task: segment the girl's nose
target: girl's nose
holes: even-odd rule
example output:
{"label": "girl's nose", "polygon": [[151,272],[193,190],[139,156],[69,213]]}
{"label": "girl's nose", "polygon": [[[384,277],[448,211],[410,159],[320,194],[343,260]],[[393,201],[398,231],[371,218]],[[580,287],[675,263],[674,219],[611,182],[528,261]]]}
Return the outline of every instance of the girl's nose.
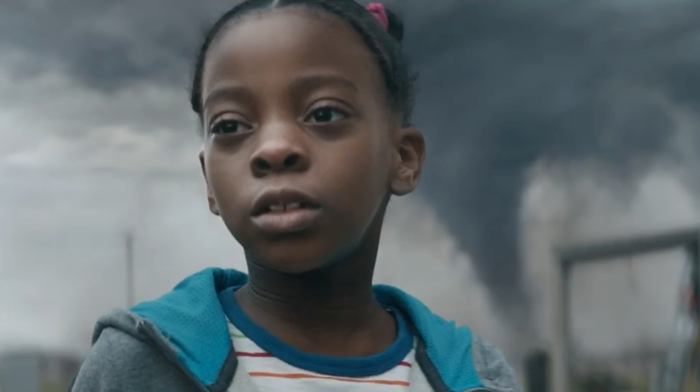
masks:
{"label": "girl's nose", "polygon": [[252,173],[257,177],[263,177],[270,174],[285,172],[302,172],[308,169],[309,165],[309,157],[302,145],[301,136],[290,130],[279,130],[276,132],[269,132],[267,136],[263,136],[265,132],[261,130],[260,137],[260,143],[257,149],[251,156],[250,165]]}

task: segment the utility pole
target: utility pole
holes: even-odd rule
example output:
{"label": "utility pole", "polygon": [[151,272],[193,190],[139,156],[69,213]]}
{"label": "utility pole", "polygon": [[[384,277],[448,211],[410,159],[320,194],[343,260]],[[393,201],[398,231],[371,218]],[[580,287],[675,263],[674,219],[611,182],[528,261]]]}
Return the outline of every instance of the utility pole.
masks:
{"label": "utility pole", "polygon": [[134,240],[133,231],[129,230],[126,234],[125,238],[126,274],[126,303],[127,309],[131,308],[135,305],[134,300],[134,259],[133,244]]}

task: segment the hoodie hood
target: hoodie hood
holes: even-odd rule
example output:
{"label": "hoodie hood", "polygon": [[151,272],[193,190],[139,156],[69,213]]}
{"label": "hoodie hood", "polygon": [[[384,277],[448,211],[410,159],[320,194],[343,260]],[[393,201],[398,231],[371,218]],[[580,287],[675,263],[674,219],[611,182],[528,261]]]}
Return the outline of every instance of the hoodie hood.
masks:
{"label": "hoodie hood", "polygon": [[[102,330],[108,327],[120,329],[142,340],[146,337],[156,341],[156,345],[194,380],[202,386],[209,388],[221,382],[219,378],[233,352],[228,327],[228,322],[217,295],[225,289],[243,286],[248,280],[248,276],[240,271],[209,268],[191,276],[180,283],[169,293],[156,300],[142,303],[133,308],[128,314],[133,323],[129,328],[124,323],[98,322],[92,341],[97,340]],[[375,295],[380,302],[397,308],[406,315],[424,346],[430,372],[436,372],[443,385],[450,391],[468,391],[491,386],[478,376],[479,349],[474,349],[475,338],[467,327],[458,327],[433,313],[417,299],[394,287],[378,284],[374,289]],[[517,385],[512,389],[497,389],[498,391],[517,390]],[[426,366],[420,364],[424,371]]]}

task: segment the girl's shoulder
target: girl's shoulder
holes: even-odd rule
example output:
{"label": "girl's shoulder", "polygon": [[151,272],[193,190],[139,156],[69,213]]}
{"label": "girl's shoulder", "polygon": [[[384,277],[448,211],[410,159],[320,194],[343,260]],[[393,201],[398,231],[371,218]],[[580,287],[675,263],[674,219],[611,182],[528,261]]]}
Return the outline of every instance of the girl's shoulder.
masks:
{"label": "girl's shoulder", "polygon": [[68,392],[132,391],[132,392],[164,390],[176,392],[189,392],[195,389],[187,386],[193,385],[179,369],[158,350],[150,344],[116,328],[107,328],[102,330],[83,363]]}
{"label": "girl's shoulder", "polygon": [[490,343],[476,334],[472,334],[472,361],[482,384],[491,391],[508,391],[517,392],[521,389],[515,372],[506,360],[502,352]]}

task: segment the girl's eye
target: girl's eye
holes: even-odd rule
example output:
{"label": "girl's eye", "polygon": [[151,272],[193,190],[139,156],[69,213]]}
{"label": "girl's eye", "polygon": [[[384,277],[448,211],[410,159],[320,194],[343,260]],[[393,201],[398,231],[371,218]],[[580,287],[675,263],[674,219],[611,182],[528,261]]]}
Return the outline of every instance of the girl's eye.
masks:
{"label": "girl's eye", "polygon": [[338,121],[346,118],[348,116],[340,110],[330,107],[324,107],[314,110],[307,118],[307,122],[318,123],[326,123]]}
{"label": "girl's eye", "polygon": [[213,124],[210,129],[210,133],[215,134],[233,134],[243,132],[248,130],[248,126],[239,121],[228,119],[222,119]]}

